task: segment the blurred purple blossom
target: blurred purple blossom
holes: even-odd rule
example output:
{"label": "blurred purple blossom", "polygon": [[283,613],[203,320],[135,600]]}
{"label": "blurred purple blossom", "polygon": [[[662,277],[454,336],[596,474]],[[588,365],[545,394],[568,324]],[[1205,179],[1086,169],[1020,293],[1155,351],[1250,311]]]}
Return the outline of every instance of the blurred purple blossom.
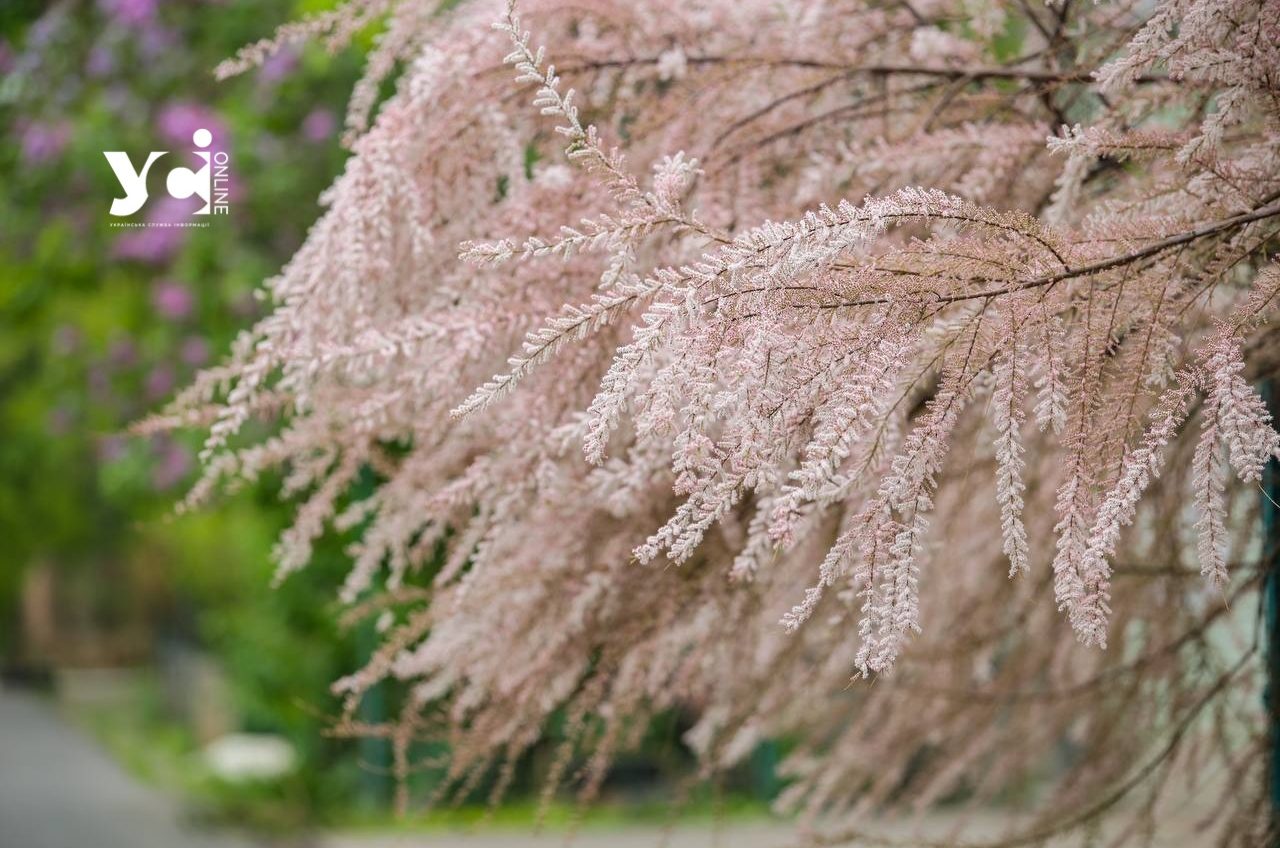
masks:
{"label": "blurred purple blossom", "polygon": [[117,66],[115,51],[108,46],[100,44],[94,46],[90,51],[85,65],[86,74],[92,78],[103,78],[113,73]]}
{"label": "blurred purple blossom", "polygon": [[193,310],[195,303],[195,298],[190,288],[183,284],[172,280],[159,280],[153,286],[151,296],[152,305],[161,316],[173,320],[180,320],[188,317]]}
{"label": "blurred purple blossom", "polygon": [[224,149],[227,135],[221,119],[211,110],[201,105],[185,101],[172,101],[163,107],[157,117],[156,126],[160,136],[169,142],[187,148],[191,148],[193,135],[197,129],[207,129],[212,133],[213,139],[212,150]]}
{"label": "blurred purple blossom", "polygon": [[137,120],[136,115],[142,112],[144,108],[135,93],[131,91],[127,85],[117,82],[108,84],[103,94],[103,101],[110,112],[118,116],[126,116],[131,120]]}
{"label": "blurred purple blossom", "polygon": [[15,65],[15,59],[14,52],[7,39],[0,38],[0,74],[9,74],[13,69]]}
{"label": "blurred purple blossom", "polygon": [[75,416],[73,410],[65,404],[59,404],[50,410],[47,421],[47,427],[50,435],[61,436],[68,434],[71,430]]}
{"label": "blurred purple blossom", "polygon": [[28,31],[26,39],[26,47],[28,51],[45,47],[53,40],[65,23],[67,16],[65,8],[61,6],[55,6],[34,22]]}
{"label": "blurred purple blossom", "polygon": [[172,364],[165,362],[154,366],[148,373],[145,379],[145,393],[148,401],[156,401],[165,398],[172,392],[176,382],[176,373]]}
{"label": "blurred purple blossom", "polygon": [[125,454],[127,445],[125,437],[118,435],[108,435],[100,438],[97,443],[97,454],[99,462],[108,463],[121,459]]}
{"label": "blurred purple blossom", "polygon": [[317,108],[310,112],[304,119],[301,126],[303,136],[307,140],[314,143],[318,143],[328,140],[335,132],[337,128],[337,118],[331,110],[323,108]]}
{"label": "blurred purple blossom", "polygon": [[210,347],[208,342],[204,337],[192,335],[184,338],[180,351],[180,358],[187,366],[198,367],[208,363],[210,356]]}
{"label": "blurred purple blossom", "polygon": [[21,146],[23,163],[29,165],[40,165],[58,157],[66,147],[71,135],[70,125],[64,122],[55,123],[31,122],[21,131]]}
{"label": "blurred purple blossom", "polygon": [[87,380],[90,397],[96,402],[104,403],[110,400],[112,396],[111,387],[111,380],[106,368],[100,364],[95,364],[90,367],[87,374]]}
{"label": "blurred purple blossom", "polygon": [[159,17],[160,0],[98,0],[98,6],[108,18],[112,27],[132,32],[135,36],[145,58],[155,58],[178,51],[178,37],[175,32],[162,24]]}
{"label": "blurred purple blossom", "polygon": [[170,489],[182,481],[193,467],[191,452],[185,446],[169,440],[164,440],[154,448],[158,462],[153,466],[151,480],[153,488],[157,490]]}
{"label": "blurred purple blossom", "polygon": [[[116,239],[112,252],[116,258],[131,259],[153,264],[163,264],[172,258],[181,248],[185,241],[188,231],[181,227],[155,226],[127,230]],[[190,213],[201,205],[198,198],[180,200],[167,196],[151,201],[147,221],[156,224],[174,224],[190,221]]]}
{"label": "blurred purple blossom", "polygon": [[141,30],[140,39],[141,48],[144,55],[151,58],[160,57],[167,53],[172,53],[177,50],[179,43],[177,35],[171,30],[159,24],[155,23],[144,26]]}
{"label": "blurred purple blossom", "polygon": [[157,0],[98,0],[99,8],[116,24],[129,28],[139,28],[155,22],[158,3]]}
{"label": "blurred purple blossom", "polygon": [[79,328],[70,324],[62,324],[55,329],[52,335],[52,349],[55,354],[61,356],[67,356],[76,352],[79,347],[83,337]]}
{"label": "blurred purple blossom", "polygon": [[258,73],[258,79],[265,83],[273,84],[282,80],[294,72],[298,65],[298,55],[293,49],[286,47],[269,56],[262,64]]}
{"label": "blurred purple blossom", "polygon": [[133,341],[127,338],[118,338],[111,343],[108,349],[107,360],[111,366],[118,369],[129,367],[137,363],[137,348]]}
{"label": "blurred purple blossom", "polygon": [[154,264],[162,264],[172,257],[181,247],[185,235],[180,228],[143,228],[128,232],[116,239],[112,254],[118,258],[136,260]]}

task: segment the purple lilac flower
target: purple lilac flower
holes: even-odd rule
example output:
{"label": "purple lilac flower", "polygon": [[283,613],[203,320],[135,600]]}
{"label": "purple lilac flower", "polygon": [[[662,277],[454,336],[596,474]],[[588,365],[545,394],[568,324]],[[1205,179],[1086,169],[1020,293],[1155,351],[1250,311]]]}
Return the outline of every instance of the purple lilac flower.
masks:
{"label": "purple lilac flower", "polygon": [[28,165],[40,165],[57,158],[67,146],[71,133],[69,125],[62,123],[53,124],[41,122],[32,122],[25,127],[21,135],[21,146],[23,162]]}
{"label": "purple lilac flower", "polygon": [[145,391],[148,401],[156,401],[167,397],[172,391],[176,383],[176,374],[173,365],[166,362],[158,365],[151,369],[145,379]]}
{"label": "purple lilac flower", "polygon": [[337,120],[331,109],[317,108],[310,112],[304,119],[301,126],[303,137],[310,142],[317,143],[323,142],[332,137],[337,128]]}
{"label": "purple lilac flower", "polygon": [[127,338],[118,338],[111,343],[108,349],[107,356],[108,363],[115,369],[121,369],[130,367],[137,363],[137,348],[133,341]]}
{"label": "purple lilac flower", "polygon": [[170,440],[166,440],[156,446],[155,453],[158,461],[152,470],[151,480],[153,488],[157,490],[166,490],[172,488],[182,481],[190,471],[193,465],[191,453],[186,447]]}
{"label": "purple lilac flower", "polygon": [[108,85],[103,93],[103,101],[109,112],[118,117],[126,117],[130,120],[136,120],[136,116],[144,111],[144,107],[127,85],[117,82],[113,82]]}
{"label": "purple lilac flower", "polygon": [[174,257],[182,245],[184,234],[180,228],[156,228],[134,229],[117,238],[111,253],[117,259],[133,259],[154,265],[162,265]]}
{"label": "purple lilac flower", "polygon": [[75,416],[73,410],[65,404],[59,404],[50,411],[47,421],[47,427],[50,434],[57,436],[65,435],[71,431]]}
{"label": "purple lilac flower", "polygon": [[259,69],[258,78],[264,83],[273,84],[282,80],[294,72],[298,65],[298,57],[295,51],[287,47],[274,53],[265,60]]}
{"label": "purple lilac flower", "polygon": [[116,70],[116,58],[115,53],[109,46],[98,44],[91,49],[86,62],[85,71],[88,77],[101,79],[110,75]]}
{"label": "purple lilac flower", "polygon": [[192,313],[195,303],[195,298],[190,288],[181,283],[169,280],[160,280],[153,287],[151,297],[152,305],[160,315],[171,320],[180,320],[186,318]]}
{"label": "purple lilac flower", "polygon": [[157,0],[99,0],[98,6],[115,24],[128,28],[140,28],[155,21],[157,9]]}
{"label": "purple lilac flower", "polygon": [[26,38],[26,46],[28,50],[43,48],[51,43],[60,30],[64,28],[67,16],[65,8],[59,6],[55,6],[39,18],[29,29]]}
{"label": "purple lilac flower", "polygon": [[165,54],[174,52],[178,49],[179,43],[178,37],[174,31],[157,23],[153,23],[145,26],[141,29],[139,42],[144,56],[151,58],[161,57]]}
{"label": "purple lilac flower", "polygon": [[90,396],[96,403],[108,403],[112,398],[111,380],[106,367],[100,364],[94,364],[88,369],[87,382]]}
{"label": "purple lilac flower", "polygon": [[208,342],[204,337],[192,335],[184,338],[180,351],[180,358],[187,365],[194,367],[199,367],[207,363],[210,357],[210,347]]}
{"label": "purple lilac flower", "polygon": [[97,443],[97,454],[99,462],[106,463],[117,461],[125,455],[127,445],[125,437],[117,435],[109,435],[99,439]]}
{"label": "purple lilac flower", "polygon": [[82,339],[82,334],[79,328],[70,324],[62,324],[55,329],[52,338],[52,349],[56,355],[67,356],[76,352],[80,346]]}
{"label": "purple lilac flower", "polygon": [[226,134],[225,128],[221,121],[213,111],[200,105],[184,101],[173,101],[164,106],[157,117],[157,129],[162,138],[171,143],[186,148],[191,147],[193,134],[199,129],[208,129],[213,135],[213,149],[224,149]]}
{"label": "purple lilac flower", "polygon": [[118,237],[113,248],[113,256],[122,259],[130,259],[153,264],[163,264],[173,257],[181,247],[186,235],[181,228],[141,228],[135,230],[131,230]]}
{"label": "purple lilac flower", "polygon": [[[188,231],[181,227],[156,226],[125,230],[116,240],[113,247],[113,255],[117,258],[130,259],[157,265],[166,263],[180,250],[185,241]],[[175,224],[190,221],[192,212],[204,203],[197,198],[180,200],[167,196],[150,201],[147,219],[150,224]]]}

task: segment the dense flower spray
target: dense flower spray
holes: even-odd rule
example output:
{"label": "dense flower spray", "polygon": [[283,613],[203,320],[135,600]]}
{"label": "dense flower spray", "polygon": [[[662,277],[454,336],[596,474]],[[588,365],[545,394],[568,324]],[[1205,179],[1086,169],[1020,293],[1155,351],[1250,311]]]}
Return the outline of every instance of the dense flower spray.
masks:
{"label": "dense flower spray", "polygon": [[[152,425],[207,424],[206,475],[190,499],[279,465],[301,507],[279,546],[280,576],[304,566],[325,527],[362,528],[342,595],[357,616],[393,612],[383,649],[336,688],[347,700],[343,730],[391,736],[403,776],[414,737],[450,741],[441,792],[465,793],[497,763],[502,785],[556,714],[566,734],[547,791],[570,780],[589,801],[615,753],[635,743],[651,714],[680,704],[700,717],[685,739],[711,773],[735,763],[771,733],[795,739],[779,804],[821,823],[828,844],[859,834],[866,811],[964,796],[979,804],[1035,777],[1046,801],[1010,845],[1081,827],[1132,795],[1115,838],[1153,831],[1175,770],[1202,792],[1227,787],[1205,824],[1220,841],[1252,844],[1267,825],[1261,779],[1257,635],[1235,610],[1257,592],[1256,485],[1280,441],[1255,384],[1280,362],[1280,340],[1264,323],[1280,298],[1280,272],[1270,261],[1280,227],[1280,6],[1276,0],[1124,0],[1041,4],[1008,0],[765,0],[464,2],[445,12],[430,3],[359,0],[288,27],[223,66],[236,73],[302,37],[339,46],[372,20],[386,21],[346,120],[352,156],[303,248],[265,291],[275,308]],[[389,676],[414,687],[397,723],[367,728],[353,719],[363,692]],[[401,63],[395,94],[374,110],[380,84]],[[252,438],[252,419],[282,422],[268,437]]]}

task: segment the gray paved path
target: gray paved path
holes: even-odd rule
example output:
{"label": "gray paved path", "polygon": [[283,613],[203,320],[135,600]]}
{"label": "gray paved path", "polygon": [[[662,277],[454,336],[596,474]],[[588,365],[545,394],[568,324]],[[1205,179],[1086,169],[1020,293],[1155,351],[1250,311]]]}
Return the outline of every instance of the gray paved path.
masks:
{"label": "gray paved path", "polygon": [[250,843],[231,836],[200,832],[185,825],[173,801],[138,784],[92,742],[57,718],[53,705],[40,697],[0,685],[0,848],[249,848]]}
{"label": "gray paved path", "polygon": [[[59,719],[51,703],[33,695],[0,686],[0,848],[253,848],[256,844],[241,837],[195,830],[183,821],[175,801],[134,781],[88,739]],[[792,843],[793,831],[782,823],[739,821],[717,830],[709,826],[682,826],[670,835],[655,827],[599,831],[585,827],[569,844],[574,848],[774,848]],[[483,829],[475,833],[347,834],[318,834],[285,842],[294,848],[560,848],[566,844],[565,833],[536,835]],[[1162,848],[1187,848],[1203,844],[1187,827],[1187,835],[1161,842]],[[925,824],[939,836],[952,824],[944,816]],[[1002,818],[992,815],[985,822],[994,836]],[[1195,816],[1183,811],[1189,825]]]}
{"label": "gray paved path", "polygon": [[585,829],[568,838],[564,832],[532,835],[517,832],[495,832],[491,831],[370,836],[366,835],[330,835],[321,840],[321,848],[783,848],[793,843],[794,831],[785,825],[762,822],[757,824],[735,823],[716,829],[709,826],[683,826],[669,833],[658,827],[641,827],[612,830]]}

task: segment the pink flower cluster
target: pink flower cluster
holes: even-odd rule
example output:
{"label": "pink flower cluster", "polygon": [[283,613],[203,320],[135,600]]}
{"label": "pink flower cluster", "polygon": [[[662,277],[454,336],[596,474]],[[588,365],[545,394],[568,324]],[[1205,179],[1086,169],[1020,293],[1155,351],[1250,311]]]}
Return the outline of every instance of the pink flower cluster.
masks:
{"label": "pink flower cluster", "polygon": [[[1276,365],[1277,335],[1264,324],[1280,296],[1280,274],[1268,258],[1280,233],[1280,44],[1258,35],[1275,27],[1276,3],[1245,0],[1022,4],[965,0],[645,3],[531,0],[521,9],[551,47],[539,47],[513,6],[471,1],[439,15],[407,4],[357,0],[248,48],[222,71],[241,71],[302,36],[337,45],[393,7],[346,120],[353,154],[304,246],[265,290],[274,308],[237,342],[228,363],[201,376],[154,427],[210,421],[196,502],[222,481],[284,466],[287,492],[302,501],[278,549],[281,577],[304,566],[324,528],[364,526],[342,594],[358,615],[392,611],[384,648],[337,686],[351,717],[370,686],[395,678],[413,689],[393,736],[404,775],[408,740],[430,732],[451,742],[441,785],[464,794],[490,766],[507,775],[555,715],[567,738],[547,780],[594,796],[614,754],[637,742],[647,716],[678,705],[698,717],[685,739],[709,772],[740,761],[766,733],[794,739],[781,805],[854,835],[856,818],[880,806],[995,797],[1035,775],[1053,785],[1030,832],[1044,838],[1087,822],[1117,784],[1160,795],[1166,784],[1126,783],[1136,764],[1176,748],[1194,768],[1243,770],[1255,739],[1235,698],[1259,668],[1236,657],[1227,600],[1255,592],[1259,570],[1244,563],[1255,528],[1252,486],[1280,443],[1250,375]],[[1226,844],[1262,821],[1242,808],[1211,822]],[[282,427],[249,446],[233,440],[250,420],[286,414]],[[396,93],[370,117],[382,80],[403,63]],[[1085,755],[1054,772],[1044,762],[1068,741]],[[579,745],[593,752],[576,777],[566,770]],[[377,476],[372,492],[352,488],[364,470]],[[1222,744],[1191,746],[1212,725]],[[1212,602],[1185,576],[1205,573]],[[849,690],[850,673],[884,678]]]}

